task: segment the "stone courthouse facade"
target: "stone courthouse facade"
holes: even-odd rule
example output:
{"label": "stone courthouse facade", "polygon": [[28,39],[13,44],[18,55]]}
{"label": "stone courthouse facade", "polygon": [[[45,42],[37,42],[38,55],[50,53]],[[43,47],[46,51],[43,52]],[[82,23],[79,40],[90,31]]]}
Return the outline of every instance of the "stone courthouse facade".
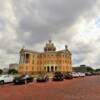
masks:
{"label": "stone courthouse facade", "polygon": [[48,43],[47,42],[44,48],[44,52],[38,52],[30,50],[24,49],[25,48],[21,49],[20,54],[20,58],[19,65],[18,69],[19,73],[28,73],[43,72],[53,72],[57,71],[66,72],[71,72],[72,70],[72,61],[71,57],[72,55],[70,51],[68,49],[66,45],[64,50],[62,50],[56,51],[56,47],[54,45],[51,41],[50,39]]}

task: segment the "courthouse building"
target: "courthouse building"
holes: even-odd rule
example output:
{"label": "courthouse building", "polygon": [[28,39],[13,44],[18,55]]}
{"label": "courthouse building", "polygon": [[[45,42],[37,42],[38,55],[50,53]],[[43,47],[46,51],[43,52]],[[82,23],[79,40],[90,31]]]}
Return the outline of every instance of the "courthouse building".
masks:
{"label": "courthouse building", "polygon": [[72,55],[70,51],[69,51],[67,46],[66,45],[64,50],[61,50],[57,51],[55,46],[54,45],[50,39],[48,43],[47,42],[44,48],[44,52],[38,52],[30,50],[29,50],[22,48],[20,52],[20,58],[19,65],[18,69],[19,73],[28,73],[43,72],[53,72],[57,71],[66,72],[71,72],[72,70],[72,61],[71,57]]}

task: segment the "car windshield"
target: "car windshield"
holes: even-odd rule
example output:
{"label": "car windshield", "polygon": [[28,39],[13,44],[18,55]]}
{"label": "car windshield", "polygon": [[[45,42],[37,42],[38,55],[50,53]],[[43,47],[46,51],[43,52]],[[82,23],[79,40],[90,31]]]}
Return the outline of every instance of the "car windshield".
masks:
{"label": "car windshield", "polygon": [[44,74],[39,74],[38,77],[44,77],[46,75]]}
{"label": "car windshield", "polygon": [[18,77],[15,78],[22,78],[29,77],[29,75],[22,75]]}

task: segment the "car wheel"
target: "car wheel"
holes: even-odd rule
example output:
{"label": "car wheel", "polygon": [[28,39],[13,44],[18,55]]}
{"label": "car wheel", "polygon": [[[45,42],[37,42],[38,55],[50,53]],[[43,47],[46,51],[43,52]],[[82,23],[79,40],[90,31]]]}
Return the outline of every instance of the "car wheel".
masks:
{"label": "car wheel", "polygon": [[4,80],[0,81],[1,86],[3,83],[4,85]]}
{"label": "car wheel", "polygon": [[48,80],[49,79],[45,79],[46,83]]}

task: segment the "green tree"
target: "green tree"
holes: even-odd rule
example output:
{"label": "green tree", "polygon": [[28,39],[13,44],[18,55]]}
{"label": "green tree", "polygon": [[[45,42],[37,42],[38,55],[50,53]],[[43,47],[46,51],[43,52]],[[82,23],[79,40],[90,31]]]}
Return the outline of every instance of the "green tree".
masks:
{"label": "green tree", "polygon": [[91,67],[85,66],[87,67],[82,66],[80,67],[73,67],[73,71],[78,72],[91,72],[96,71]]}
{"label": "green tree", "polygon": [[86,68],[88,72],[91,72],[96,71],[94,69],[90,67],[86,67]]}
{"label": "green tree", "polygon": [[13,69],[9,69],[8,72],[8,74],[17,74],[19,72],[17,70]]}
{"label": "green tree", "polygon": [[3,72],[2,68],[1,70],[0,68],[0,74],[4,73]]}
{"label": "green tree", "polygon": [[100,72],[100,69],[96,69],[96,72]]}

